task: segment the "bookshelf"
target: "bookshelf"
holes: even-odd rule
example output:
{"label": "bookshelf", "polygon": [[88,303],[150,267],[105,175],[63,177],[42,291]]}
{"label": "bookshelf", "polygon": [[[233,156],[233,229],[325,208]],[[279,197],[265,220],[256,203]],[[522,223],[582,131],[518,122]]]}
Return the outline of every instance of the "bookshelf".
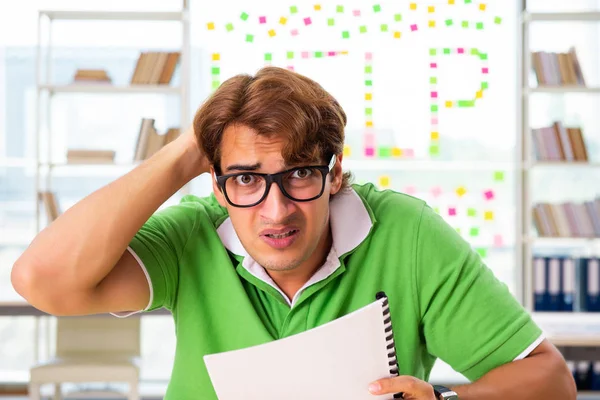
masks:
{"label": "bookshelf", "polygon": [[[53,136],[51,121],[53,117],[53,101],[56,97],[83,94],[90,96],[102,96],[161,95],[179,98],[179,129],[184,129],[190,122],[189,110],[190,64],[190,32],[189,5],[187,0],[181,0],[181,9],[176,11],[114,11],[40,10],[38,16],[38,34],[36,76],[37,96],[35,134],[36,150],[32,165],[35,169],[35,189],[36,197],[44,191],[52,191],[52,176],[82,177],[101,176],[124,173],[138,165],[137,156],[137,149],[130,162],[92,159],[88,161],[80,159],[76,162],[54,160],[51,147]],[[76,81],[66,84],[52,82],[52,58],[53,46],[52,37],[53,23],[57,21],[97,21],[148,22],[171,22],[179,24],[181,31],[181,45],[169,51],[179,53],[172,63],[171,52],[159,60],[163,53],[141,51],[136,65],[131,65],[131,84],[114,84],[109,81]],[[42,228],[41,209],[44,205],[36,198],[36,232]],[[173,86],[169,83],[176,65],[178,65],[179,75],[179,84]],[[181,191],[182,195],[190,192],[187,185]],[[131,132],[133,141],[138,132]],[[158,70],[157,63],[162,66],[162,72]]]}
{"label": "bookshelf", "polygon": [[[539,93],[554,96],[563,96],[571,94],[583,94],[592,97],[600,95],[600,87],[577,84],[565,84],[570,77],[565,78],[562,64],[560,73],[563,85],[530,84],[530,75],[534,69],[535,64],[533,52],[540,49],[533,49],[530,44],[531,29],[536,22],[553,23],[575,22],[588,23],[600,22],[600,12],[531,13],[523,9],[522,16],[522,52],[520,66],[522,68],[520,80],[521,92],[521,135],[518,145],[520,153],[518,199],[517,237],[521,238],[520,252],[522,269],[522,297],[524,305],[532,314],[534,319],[544,330],[548,339],[558,346],[600,346],[600,313],[586,312],[534,312],[534,269],[533,265],[534,249],[547,249],[551,252],[577,255],[582,256],[600,256],[600,237],[547,237],[536,234],[534,227],[533,199],[536,194],[532,192],[534,175],[533,171],[544,170],[548,172],[568,170],[583,174],[593,173],[600,168],[600,164],[590,151],[589,142],[587,148],[589,161],[566,161],[539,159],[535,156],[534,127],[530,122],[530,112],[535,106],[534,95]],[[561,184],[555,182],[558,191]],[[585,198],[579,202],[594,200]],[[596,196],[600,195],[600,191],[596,191]]]}

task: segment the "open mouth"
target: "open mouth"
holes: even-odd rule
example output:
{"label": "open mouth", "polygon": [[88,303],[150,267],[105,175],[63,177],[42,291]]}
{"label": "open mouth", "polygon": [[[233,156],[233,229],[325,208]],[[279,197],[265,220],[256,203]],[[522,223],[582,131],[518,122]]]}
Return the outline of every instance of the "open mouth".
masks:
{"label": "open mouth", "polygon": [[294,229],[293,229],[286,232],[278,234],[268,234],[264,235],[266,236],[273,239],[282,239],[290,236],[298,232],[298,230]]}

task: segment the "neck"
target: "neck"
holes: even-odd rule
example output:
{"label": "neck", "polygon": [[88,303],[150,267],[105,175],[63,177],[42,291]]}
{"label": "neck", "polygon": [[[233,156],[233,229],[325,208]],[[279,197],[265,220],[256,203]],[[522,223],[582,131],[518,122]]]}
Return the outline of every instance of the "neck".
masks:
{"label": "neck", "polygon": [[293,299],[295,295],[323,264],[324,264],[332,246],[332,235],[330,229],[329,223],[327,223],[324,234],[311,256],[297,267],[288,271],[271,271],[267,270],[267,272],[273,280],[289,299]]}

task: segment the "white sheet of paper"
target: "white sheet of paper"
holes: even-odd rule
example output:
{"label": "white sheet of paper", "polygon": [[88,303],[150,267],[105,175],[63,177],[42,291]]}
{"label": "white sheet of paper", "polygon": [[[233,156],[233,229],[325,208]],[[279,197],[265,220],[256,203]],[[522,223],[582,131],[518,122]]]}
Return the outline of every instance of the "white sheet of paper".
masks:
{"label": "white sheet of paper", "polygon": [[392,395],[374,396],[368,390],[369,383],[378,379],[390,376],[387,353],[381,299],[349,314],[323,325],[299,334],[264,344],[248,348],[205,356],[204,359],[213,385],[220,400],[279,400],[283,399],[290,400],[324,399],[363,400],[392,399]]}

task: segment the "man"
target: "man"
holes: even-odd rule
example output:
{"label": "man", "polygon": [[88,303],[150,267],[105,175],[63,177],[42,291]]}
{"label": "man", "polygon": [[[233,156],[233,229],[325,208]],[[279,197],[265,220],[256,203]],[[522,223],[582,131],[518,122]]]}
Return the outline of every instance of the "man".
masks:
{"label": "man", "polygon": [[[225,81],[197,112],[192,129],[137,168],[80,201],[39,234],[15,264],[12,275],[13,287],[35,307],[55,315],[118,313],[166,308],[173,313],[177,335],[177,349],[167,399],[216,398],[202,358],[206,354],[248,347],[302,332],[340,317],[373,301],[375,294],[383,289],[389,297],[401,377],[380,380],[365,388],[375,394],[403,392],[405,399],[432,400],[437,394],[426,381],[436,356],[446,361],[474,383],[453,388],[460,399],[575,399],[574,381],[561,355],[542,335],[538,327],[464,240],[422,201],[393,191],[378,191],[371,185],[350,185],[341,165],[346,117],[341,107],[321,86],[304,76],[269,66],[253,76],[240,75]],[[179,204],[154,213],[165,201],[187,182],[206,171],[212,175],[214,195],[204,198],[188,196]]]}

